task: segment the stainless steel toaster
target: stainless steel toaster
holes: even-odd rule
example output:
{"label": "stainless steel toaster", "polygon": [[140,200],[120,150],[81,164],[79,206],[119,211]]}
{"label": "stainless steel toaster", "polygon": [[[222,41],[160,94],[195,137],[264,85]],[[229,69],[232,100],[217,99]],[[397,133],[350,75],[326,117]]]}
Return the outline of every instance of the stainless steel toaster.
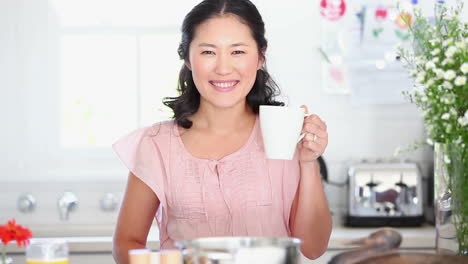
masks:
{"label": "stainless steel toaster", "polygon": [[347,211],[345,222],[347,226],[418,226],[424,222],[422,182],[422,177],[417,163],[359,163],[350,167],[348,171],[348,200]]}

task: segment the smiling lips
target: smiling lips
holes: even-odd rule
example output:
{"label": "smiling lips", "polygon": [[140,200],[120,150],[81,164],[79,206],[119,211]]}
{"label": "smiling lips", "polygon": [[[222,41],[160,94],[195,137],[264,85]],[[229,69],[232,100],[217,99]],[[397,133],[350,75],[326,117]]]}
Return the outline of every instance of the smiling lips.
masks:
{"label": "smiling lips", "polygon": [[227,80],[223,81],[219,80],[214,80],[216,81],[210,81],[210,84],[218,91],[223,92],[227,92],[233,90],[239,82],[240,81],[234,80]]}

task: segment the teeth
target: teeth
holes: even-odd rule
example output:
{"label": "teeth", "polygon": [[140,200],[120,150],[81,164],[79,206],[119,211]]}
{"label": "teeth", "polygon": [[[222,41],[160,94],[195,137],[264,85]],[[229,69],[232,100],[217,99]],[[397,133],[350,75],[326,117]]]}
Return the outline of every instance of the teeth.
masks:
{"label": "teeth", "polygon": [[225,88],[230,87],[236,84],[236,82],[231,82],[233,83],[214,83],[212,84],[218,87]]}

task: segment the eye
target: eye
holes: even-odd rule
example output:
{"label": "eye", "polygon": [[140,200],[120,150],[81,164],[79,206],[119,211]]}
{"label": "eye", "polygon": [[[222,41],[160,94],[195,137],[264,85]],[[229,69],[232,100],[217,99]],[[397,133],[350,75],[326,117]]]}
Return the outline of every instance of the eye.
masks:
{"label": "eye", "polygon": [[214,54],[214,52],[209,50],[206,50],[201,53],[204,54],[210,55]]}
{"label": "eye", "polygon": [[234,55],[245,54],[245,52],[240,50],[235,51],[233,53]]}

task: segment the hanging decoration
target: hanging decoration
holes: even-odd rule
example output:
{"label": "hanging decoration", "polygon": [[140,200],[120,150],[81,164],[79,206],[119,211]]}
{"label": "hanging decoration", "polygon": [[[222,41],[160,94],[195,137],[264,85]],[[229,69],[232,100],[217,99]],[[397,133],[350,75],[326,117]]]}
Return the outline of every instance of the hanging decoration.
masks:
{"label": "hanging decoration", "polygon": [[377,27],[372,30],[373,36],[377,38],[378,38],[380,34],[384,31],[384,27],[382,25],[386,18],[388,13],[386,8],[382,6],[378,6],[375,10],[375,14],[374,15]]}
{"label": "hanging decoration", "polygon": [[343,17],[346,11],[346,5],[345,0],[321,0],[320,5],[320,14],[325,18],[331,21],[336,21]]}

